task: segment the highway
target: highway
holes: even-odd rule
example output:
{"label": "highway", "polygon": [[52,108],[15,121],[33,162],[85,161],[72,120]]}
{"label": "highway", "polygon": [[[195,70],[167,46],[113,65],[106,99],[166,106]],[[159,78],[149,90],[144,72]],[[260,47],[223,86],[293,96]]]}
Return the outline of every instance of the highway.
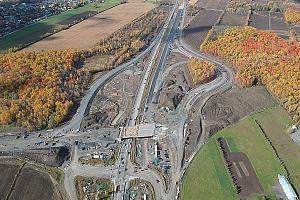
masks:
{"label": "highway", "polygon": [[[188,57],[195,57],[216,64],[217,68],[217,78],[206,84],[204,84],[188,92],[180,104],[178,108],[181,119],[178,123],[173,136],[172,135],[176,148],[176,152],[177,156],[174,168],[175,172],[172,179],[168,192],[165,192],[161,183],[157,183],[151,170],[144,171],[142,178],[150,182],[154,186],[157,199],[168,200],[176,199],[176,197],[179,191],[179,184],[181,181],[186,169],[197,153],[205,143],[208,138],[207,134],[205,134],[204,125],[206,123],[202,123],[202,127],[203,133],[197,148],[187,162],[183,162],[185,137],[185,127],[189,112],[196,100],[200,100],[202,107],[208,99],[218,92],[223,92],[231,87],[233,80],[233,76],[229,66],[222,62],[218,59],[195,51],[184,43],[182,36],[183,21],[182,19],[179,38],[175,42],[176,46],[180,52]],[[166,43],[166,47],[163,52],[156,72],[156,76],[151,86],[152,89],[150,90],[147,103],[151,102],[153,95],[153,91],[158,92],[158,91],[162,84],[161,78],[164,78],[164,76],[158,79],[158,74],[161,74],[164,65],[166,61],[170,45]],[[183,6],[182,12],[180,11],[176,17],[178,23],[181,16],[185,20],[186,0]],[[169,35],[170,40],[167,41],[171,43],[174,37],[175,31],[171,31],[171,35]],[[200,119],[204,122],[202,115]],[[172,30],[177,30],[174,26]]]}
{"label": "highway", "polygon": [[[155,172],[150,169],[141,172],[133,173],[132,170],[133,166],[130,162],[126,162],[127,170],[128,175],[141,177],[143,179],[150,182],[153,186],[155,190],[156,199],[161,200],[176,199],[179,185],[178,184],[182,179],[184,173],[192,158],[189,159],[189,162],[183,162],[184,150],[184,143],[185,139],[184,132],[186,122],[188,118],[188,114],[191,110],[192,106],[197,99],[201,99],[204,105],[208,98],[219,92],[224,91],[230,87],[232,82],[232,75],[230,69],[223,63],[214,58],[209,57],[203,54],[196,52],[188,47],[182,40],[182,32],[180,32],[179,37],[175,42],[176,46],[180,52],[188,57],[194,57],[212,62],[217,65],[218,75],[212,82],[202,85],[189,92],[180,104],[178,109],[181,117],[173,136],[172,136],[175,142],[177,156],[174,165],[175,172],[172,178],[171,184],[168,191],[164,192],[162,181],[156,182],[161,178]],[[153,99],[161,86],[164,76],[163,70],[170,50],[170,46],[173,44],[177,28],[179,26],[180,20],[185,18],[185,4],[182,9],[175,11],[175,16],[172,22],[173,25],[167,37],[165,44],[163,44],[159,52],[159,45],[156,48],[146,72],[136,99],[131,124],[129,125],[134,125],[138,116],[138,109],[143,106],[141,100],[145,90],[148,79],[151,79],[151,84],[150,89],[147,93],[147,99],[146,104],[153,103]],[[156,66],[153,78],[149,75],[151,70],[150,68],[154,61],[154,57],[158,58],[157,66]],[[193,155],[198,151],[205,142],[205,135],[204,133],[197,148]],[[130,142],[128,145],[124,146],[124,155],[120,154],[121,157],[126,156],[126,152],[130,149]],[[120,191],[117,200],[122,199],[122,193],[126,192],[122,190]],[[125,189],[125,183],[123,182],[124,185],[120,188]],[[183,27],[183,21],[181,21],[181,27]]]}
{"label": "highway", "polygon": [[50,130],[51,134],[56,135],[63,133],[66,134],[69,132],[78,132],[80,129],[81,122],[83,118],[89,111],[89,107],[98,91],[102,88],[112,79],[119,74],[123,72],[146,55],[148,53],[159,43],[163,34],[163,29],[156,37],[149,47],[141,53],[136,56],[136,57],[125,63],[111,70],[95,81],[91,86],[85,93],[85,94],[80,103],[80,105],[76,113],[69,122],[65,123],[67,124],[51,131]]}
{"label": "highway", "polygon": [[[77,162],[78,158],[76,155],[76,148],[74,148],[71,163],[65,170],[65,176],[67,177],[64,182],[66,190],[70,199],[77,199],[75,191],[74,178],[77,175],[86,175],[98,177],[111,177],[116,185],[120,185],[120,192],[116,193],[114,196],[115,199],[123,199],[123,195],[125,191],[126,185],[128,180],[127,179],[126,171],[128,162],[128,153],[130,149],[130,139],[121,142],[121,148],[119,156],[114,168],[108,168],[101,166],[97,167],[85,166],[83,167]],[[97,80],[89,90],[81,102],[80,106],[76,114],[69,123],[65,126],[55,131],[59,133],[62,129],[65,131],[79,130],[82,119],[87,111],[90,103],[92,102],[93,98],[99,90],[101,88],[110,80],[121,72],[125,71],[128,67],[136,62],[155,47],[153,55],[158,51],[158,48],[161,42],[166,29],[164,27],[149,47],[135,58],[128,62],[114,69],[106,74],[101,78]],[[135,124],[138,114],[139,106],[141,99],[151,68],[146,70],[145,76],[142,80],[138,94],[135,100],[134,108],[129,121],[127,125],[131,126]],[[172,18],[172,14],[170,14],[165,26],[168,26]],[[152,66],[151,61],[154,62],[151,59],[149,66]]]}
{"label": "highway", "polygon": [[[229,66],[218,59],[204,54],[194,50],[184,43],[182,33],[186,11],[187,1],[185,0],[183,5],[179,6],[177,1],[169,15],[163,28],[148,48],[140,54],[128,62],[121,65],[113,69],[97,80],[89,89],[84,96],[76,113],[70,121],[64,126],[46,132],[50,137],[59,136],[59,140],[72,145],[71,160],[62,167],[65,173],[64,186],[70,200],[77,199],[75,184],[74,179],[76,175],[111,178],[119,190],[114,196],[114,200],[123,200],[128,188],[129,181],[135,178],[140,178],[150,182],[155,190],[156,200],[173,200],[177,197],[184,173],[196,154],[206,142],[208,138],[205,128],[205,120],[200,116],[202,123],[202,134],[198,145],[192,155],[188,160],[184,160],[184,146],[186,138],[185,133],[186,124],[188,120],[188,116],[196,100],[201,101],[201,109],[207,100],[216,94],[227,90],[232,86],[233,80],[233,76]],[[193,57],[214,63],[217,67],[217,75],[215,79],[210,82],[188,91],[176,109],[176,114],[179,119],[175,124],[166,124],[175,131],[165,137],[170,137],[174,144],[167,144],[176,148],[175,158],[172,162],[172,167],[171,182],[166,192],[160,176],[160,175],[151,169],[139,170],[135,171],[135,165],[131,163],[129,157],[132,143],[131,139],[125,139],[120,142],[120,152],[115,165],[109,166],[83,166],[77,161],[79,160],[77,145],[74,144],[75,139],[87,137],[85,135],[99,135],[101,130],[88,133],[80,131],[81,122],[83,118],[89,110],[90,105],[98,91],[102,88],[114,77],[123,72],[146,55],[147,53],[151,53],[143,78],[141,80],[134,102],[131,114],[127,126],[133,126],[137,124],[139,116],[146,114],[144,108],[158,100],[160,88],[162,87],[164,79],[169,72],[177,66],[186,62],[186,60],[175,64],[165,71],[165,67],[170,51],[171,45],[188,58]],[[0,142],[0,150],[19,150],[26,149],[28,144],[40,140],[35,134],[26,140],[17,140],[12,137],[3,138]],[[95,136],[95,140],[100,139]]]}
{"label": "highway", "polygon": [[[156,60],[157,62],[157,57],[161,58],[159,54],[161,48],[164,48],[163,52],[166,54],[167,53],[165,49],[170,44],[165,44],[164,42],[164,38],[166,38],[166,33],[170,28],[168,27],[173,27],[174,21],[174,14],[176,10],[176,5],[175,5],[171,12],[163,29],[162,35],[159,39],[158,43],[151,57],[149,62],[145,73],[140,85],[138,92],[135,99],[131,119],[134,119],[130,121],[129,126],[131,126],[135,125],[139,114],[145,106],[145,104],[143,101],[143,95],[148,96],[147,94],[145,95],[145,93],[147,93],[146,89],[149,82],[151,83],[151,89],[152,87],[152,82],[156,79],[151,77],[152,73],[151,74],[152,70],[155,70],[154,74],[156,75],[160,68],[155,66]],[[160,61],[162,59],[159,59],[159,63]],[[170,42],[169,39],[168,42]],[[167,36],[169,35],[168,33]]]}
{"label": "highway", "polygon": [[[150,61],[146,69],[146,71],[142,80],[136,97],[134,103],[133,110],[128,123],[128,126],[132,126],[136,124],[139,113],[144,106],[145,102],[143,101],[143,97],[146,92],[147,94],[147,86],[148,82],[153,83],[153,79],[151,76],[153,68],[154,68],[154,71],[157,71],[157,67],[154,64],[157,58],[160,60],[161,56],[158,56],[161,46],[169,45],[169,43],[165,45],[163,38],[165,38],[165,34],[169,35],[168,30],[171,29],[171,31],[175,21],[174,18],[174,13],[176,12],[177,4],[176,4],[170,14],[164,26],[163,30],[162,35],[159,39],[158,43],[151,56]],[[119,158],[116,163],[118,170],[117,176],[115,180],[115,184],[120,186],[120,191],[114,196],[116,200],[123,200],[127,183],[125,179],[127,170],[129,169],[133,170],[130,163],[129,158],[131,146],[131,139],[127,139],[122,142],[121,146],[121,150],[119,156]],[[169,39],[168,42],[172,42]]]}
{"label": "highway", "polygon": [[151,102],[153,102],[154,93],[157,93],[158,91],[157,87],[155,86],[159,85],[156,83],[160,80],[159,76],[160,77],[166,62],[167,58],[169,54],[171,45],[173,44],[177,29],[180,22],[180,19],[182,10],[181,9],[174,11],[174,16],[177,16],[173,18],[170,28],[170,32],[166,35],[165,39],[163,39],[163,43],[162,52],[159,56],[159,60],[157,65],[156,66],[153,79],[152,82],[149,92],[147,95],[147,104],[149,104]]}

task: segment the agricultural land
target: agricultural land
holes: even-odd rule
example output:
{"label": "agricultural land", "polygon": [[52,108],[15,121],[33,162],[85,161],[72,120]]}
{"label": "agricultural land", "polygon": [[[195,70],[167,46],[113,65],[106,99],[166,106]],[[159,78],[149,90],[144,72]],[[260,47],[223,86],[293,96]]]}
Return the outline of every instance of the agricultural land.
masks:
{"label": "agricultural land", "polygon": [[[94,0],[91,4],[70,0],[63,0],[64,4],[42,2],[47,8],[40,14],[40,3],[18,1],[0,3],[0,27],[5,27],[2,32],[9,33],[21,27],[20,19],[28,23],[39,21],[2,38],[0,42],[0,120],[0,182],[0,199],[7,200],[78,200],[142,200],[239,200],[265,200],[286,199],[286,192],[280,180],[285,177],[298,196],[300,191],[300,26],[299,18],[300,4],[291,0],[127,0]],[[27,13],[38,7],[36,12],[23,18],[18,13],[18,8],[25,8]],[[47,18],[56,9],[60,14]],[[2,13],[9,6],[9,12]]]}
{"label": "agricultural land", "polygon": [[107,10],[67,29],[50,36],[25,48],[26,51],[36,51],[56,49],[57,50],[72,48],[84,49],[92,47],[97,44],[97,43],[133,20],[146,13],[155,7],[155,5],[149,3],[145,3],[140,0],[129,0],[128,2]]}
{"label": "agricultural land", "polygon": [[71,26],[77,23],[98,13],[113,7],[121,3],[119,0],[109,0],[102,3],[91,3],[81,7],[71,10],[66,11],[58,15],[52,16],[46,19],[21,29],[15,32],[1,38],[0,43],[0,52],[4,52],[11,48],[21,48],[36,42],[56,32],[66,29]]}
{"label": "agricultural land", "polygon": [[[232,152],[242,152],[246,154],[250,160],[253,166],[266,195],[275,200],[275,190],[277,182],[277,173],[287,175],[289,172],[289,177],[296,188],[299,188],[299,164],[291,157],[299,155],[300,148],[293,143],[287,132],[287,128],[291,121],[286,112],[280,106],[275,106],[264,109],[254,113],[237,123],[219,132],[210,138],[206,146],[200,151],[187,171],[183,186],[183,199],[193,199],[199,196],[205,196],[209,199],[238,199],[237,195],[218,144],[217,138],[222,137],[226,139]],[[253,196],[248,199],[260,199],[262,198]],[[198,168],[205,169],[199,171]],[[280,163],[282,159],[284,164]],[[275,148],[277,152],[274,151],[273,147]],[[284,166],[286,166],[287,172]]]}

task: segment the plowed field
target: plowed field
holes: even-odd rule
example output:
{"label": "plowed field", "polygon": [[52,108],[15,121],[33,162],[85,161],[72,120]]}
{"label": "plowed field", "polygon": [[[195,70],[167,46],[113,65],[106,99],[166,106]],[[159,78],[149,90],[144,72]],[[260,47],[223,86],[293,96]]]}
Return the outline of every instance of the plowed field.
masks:
{"label": "plowed field", "polygon": [[154,8],[154,4],[143,3],[143,0],[129,0],[128,3],[122,4],[113,8],[109,9],[82,22],[77,24],[66,30],[57,33],[38,42],[33,44],[23,50],[31,51],[33,50],[37,51],[55,49],[79,48],[79,49],[91,47],[93,46],[102,39],[106,38],[108,36],[112,33],[136,18]]}

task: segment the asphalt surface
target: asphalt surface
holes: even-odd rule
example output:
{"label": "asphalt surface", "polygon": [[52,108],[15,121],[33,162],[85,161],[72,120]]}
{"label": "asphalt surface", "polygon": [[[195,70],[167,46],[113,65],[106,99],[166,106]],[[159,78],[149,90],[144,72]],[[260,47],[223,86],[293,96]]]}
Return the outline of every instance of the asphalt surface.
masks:
{"label": "asphalt surface", "polygon": [[[67,193],[70,200],[75,200],[77,198],[74,180],[77,175],[93,177],[102,177],[111,178],[119,190],[114,196],[114,200],[123,200],[130,180],[136,178],[140,178],[150,182],[155,190],[155,195],[157,200],[172,200],[177,198],[184,173],[196,154],[205,143],[208,137],[204,129],[205,120],[201,116],[203,134],[201,136],[200,141],[195,151],[188,160],[183,160],[184,156],[185,130],[189,112],[196,100],[200,100],[202,105],[212,96],[217,93],[222,92],[231,87],[233,80],[233,76],[231,71],[227,65],[218,59],[201,53],[186,45],[182,38],[183,20],[185,17],[187,1],[184,1],[184,5],[178,6],[177,2],[168,18],[164,27],[148,48],[130,61],[115,68],[107,73],[95,82],[86,93],[81,102],[77,112],[69,123],[56,129],[43,132],[44,137],[56,137],[62,144],[67,143],[72,145],[71,160],[62,167],[65,173],[64,185]],[[131,126],[135,125],[141,108],[157,100],[158,94],[165,76],[173,68],[165,70],[164,68],[172,45],[180,52],[188,57],[194,57],[208,61],[217,65],[217,77],[212,81],[195,88],[187,93],[179,105],[176,110],[180,119],[173,128],[175,131],[169,136],[172,138],[173,144],[176,150],[176,155],[173,164],[173,171],[170,184],[167,191],[165,191],[160,175],[150,169],[139,170],[135,171],[136,166],[129,161],[129,155],[131,147],[131,139],[122,140],[120,143],[120,152],[115,165],[109,166],[93,166],[81,165],[78,161],[79,158],[77,146],[73,142],[79,139],[85,139],[88,135],[95,136],[95,140],[102,140],[95,135],[101,134],[102,129],[90,132],[84,132],[80,131],[80,125],[83,118],[88,111],[90,105],[98,91],[114,77],[123,72],[130,66],[138,61],[147,53],[151,52],[151,56],[143,78],[141,81],[139,89],[135,98],[130,119],[127,126]],[[14,150],[18,151],[29,148],[28,144],[32,144],[42,139],[35,133],[25,139],[17,140],[12,136],[5,137],[0,139],[0,151],[10,151]],[[143,95],[146,95],[146,101],[143,101]],[[151,87],[146,87],[148,83]]]}
{"label": "asphalt surface", "polygon": [[[153,65],[155,62],[157,57],[162,57],[158,55],[160,51],[161,45],[165,45],[163,39],[166,33],[168,34],[168,30],[169,26],[173,27],[174,21],[173,17],[176,10],[176,5],[172,11],[163,29],[162,33],[162,37],[159,38],[159,41],[151,57],[144,76],[142,80],[139,88],[138,93],[135,99],[132,113],[129,121],[128,126],[132,126],[136,124],[139,113],[141,107],[144,107],[143,96],[147,87],[146,87],[149,81],[153,84],[153,80],[151,80],[151,73],[153,66],[155,69],[155,65]],[[126,187],[129,183],[125,179],[127,173],[136,175],[136,173],[132,173],[133,169],[129,160],[129,155],[131,147],[131,139],[127,139],[122,142],[121,147],[119,158],[116,164],[118,167],[118,172],[117,176],[115,180],[115,184],[119,186],[120,190],[116,194],[114,197],[115,200],[122,200],[126,191]]]}

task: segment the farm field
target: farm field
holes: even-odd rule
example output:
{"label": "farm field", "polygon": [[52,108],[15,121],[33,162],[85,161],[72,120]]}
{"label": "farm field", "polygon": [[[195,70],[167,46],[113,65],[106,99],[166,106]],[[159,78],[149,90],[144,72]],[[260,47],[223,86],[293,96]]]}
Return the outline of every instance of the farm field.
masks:
{"label": "farm field", "polygon": [[224,10],[227,4],[228,0],[199,0],[196,4],[200,7],[207,9],[213,9],[220,10]]}
{"label": "farm field", "polygon": [[18,47],[16,48],[22,47],[37,41],[44,37],[46,33],[47,34],[52,33],[56,30],[62,27],[88,16],[88,15],[97,13],[108,9],[116,5],[120,4],[121,0],[108,0],[103,3],[93,3],[71,10],[62,13],[54,16],[52,16],[47,19],[43,20],[24,28],[17,31],[11,34],[1,38],[0,43],[0,52],[6,52],[9,48]]}
{"label": "farm field", "polygon": [[264,16],[253,13],[254,14],[251,14],[250,18],[249,25],[261,30],[269,30],[269,18],[266,16]]}
{"label": "farm field", "polygon": [[300,191],[300,147],[294,143],[287,133],[287,126],[292,123],[291,119],[288,116],[287,112],[282,108],[278,106],[274,108],[268,109],[261,113],[255,116],[256,120],[262,127],[275,147],[280,157],[284,162],[290,174],[290,180],[298,192]]}
{"label": "farm field", "polygon": [[[0,180],[1,178],[0,187],[0,200],[27,200],[31,199],[48,200],[60,200],[61,196],[59,192],[58,186],[54,186],[52,179],[42,168],[36,168],[35,166],[28,164],[23,165],[21,160],[12,159],[8,159],[1,157],[0,162]],[[51,176],[58,180],[56,176],[55,178],[52,170]],[[13,184],[14,180],[15,182],[14,188],[12,189]]]}
{"label": "farm field", "polygon": [[182,200],[187,200],[196,199],[199,197],[205,197],[205,199],[209,199],[213,200],[217,199],[228,200],[237,200],[239,199],[229,175],[226,171],[225,163],[217,147],[217,141],[214,139],[209,141],[195,158],[189,167],[183,181]]}
{"label": "farm field", "polygon": [[54,200],[61,199],[56,192],[51,180],[49,176],[43,173],[30,168],[24,168],[21,173],[19,178],[18,178],[14,189],[9,199],[12,200],[26,200],[30,199],[49,200]]}
{"label": "farm field", "polygon": [[231,26],[244,26],[247,22],[247,15],[242,15],[229,13],[225,12],[225,13],[220,21],[220,25]]}
{"label": "farm field", "polygon": [[254,27],[260,30],[269,30],[276,33],[277,34],[281,37],[288,40],[289,34],[287,25],[284,20],[283,17],[282,13],[274,12],[260,11],[262,12],[252,13],[250,17],[249,25]]}
{"label": "farm field", "polygon": [[201,10],[192,20],[189,24],[187,28],[183,31],[184,39],[188,45],[192,47],[196,50],[197,50],[201,47],[200,46],[205,39],[207,34],[212,27],[217,21],[221,13],[221,11],[209,10]]}
{"label": "farm field", "polygon": [[[289,136],[286,134],[286,130],[291,121],[286,112],[279,106],[264,109],[250,115],[236,124],[221,131],[211,138],[209,141],[198,154],[193,161],[187,171],[183,186],[183,199],[186,200],[205,195],[209,199],[238,199],[230,177],[229,176],[223,159],[221,154],[218,150],[217,137],[223,137],[227,140],[229,147],[232,152],[242,152],[246,154],[250,160],[253,166],[265,193],[274,197],[271,191],[272,187],[277,183],[277,173],[287,175],[287,174],[280,162],[271,146],[264,136],[262,131],[255,120],[259,123],[264,131],[271,141],[278,153],[280,158],[284,161],[291,175],[291,182],[295,185],[296,190],[300,190],[299,184],[300,160],[300,147],[293,143]],[[261,198],[253,196],[249,199],[259,199]]]}
{"label": "farm field", "polygon": [[11,187],[15,178],[15,174],[16,175],[19,168],[19,166],[18,165],[14,165],[4,164],[1,163],[0,166],[0,175],[1,179],[0,186],[0,199],[6,199],[6,198],[9,193]]}
{"label": "farm field", "polygon": [[27,47],[23,50],[30,51],[37,51],[54,49],[58,50],[72,48],[76,48],[80,49],[87,48],[91,47],[95,45],[100,41],[119,29],[131,21],[154,8],[156,6],[152,4],[145,3],[141,0],[129,0],[128,3],[122,4],[94,16],[65,30],[59,32]]}

